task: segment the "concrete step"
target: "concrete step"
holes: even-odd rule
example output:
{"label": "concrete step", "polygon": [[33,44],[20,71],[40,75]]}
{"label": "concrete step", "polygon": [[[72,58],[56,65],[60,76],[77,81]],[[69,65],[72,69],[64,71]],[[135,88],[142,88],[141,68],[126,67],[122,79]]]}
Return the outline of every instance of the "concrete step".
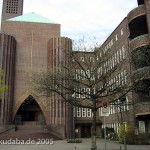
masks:
{"label": "concrete step", "polygon": [[41,127],[43,126],[40,125],[30,124],[27,124],[23,125],[19,125],[17,126],[17,130],[13,132],[7,132],[0,134],[0,140],[8,140],[12,139],[16,140],[15,139],[22,140],[26,140],[33,139],[31,140],[46,139],[50,139],[59,140],[59,138],[50,133],[49,132],[46,128],[46,126]]}
{"label": "concrete step", "polygon": [[38,141],[38,139],[51,139],[58,140],[58,138],[48,133],[34,133],[30,134],[24,133],[18,133],[16,132],[12,134],[1,134],[0,136],[0,140],[11,140],[9,139],[13,140],[17,139],[20,140],[29,140],[29,139],[33,140]]}

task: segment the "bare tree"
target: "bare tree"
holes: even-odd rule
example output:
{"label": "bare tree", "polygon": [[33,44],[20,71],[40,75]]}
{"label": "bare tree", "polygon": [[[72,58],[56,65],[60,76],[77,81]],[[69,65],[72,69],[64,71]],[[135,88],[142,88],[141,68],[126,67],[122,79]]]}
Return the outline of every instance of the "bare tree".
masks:
{"label": "bare tree", "polygon": [[[131,80],[127,80],[127,78],[132,76],[130,69],[130,59],[128,56],[127,58],[128,52],[124,52],[117,61],[112,58],[112,54],[105,54],[105,58],[98,54],[99,48],[95,48],[94,44],[88,45],[88,52],[87,49],[87,45],[82,44],[76,48],[83,51],[69,51],[65,52],[65,54],[69,60],[67,65],[62,64],[61,68],[53,68],[48,70],[47,72],[37,73],[33,76],[33,86],[35,90],[39,93],[49,97],[53,95],[54,93],[59,95],[62,97],[62,101],[76,107],[88,108],[92,110],[93,115],[92,134],[92,145],[91,149],[96,150],[96,132],[97,112],[100,107],[102,107],[102,102],[107,99],[111,102],[118,100],[119,98],[123,96],[131,90],[136,86],[137,82],[143,78],[143,73],[136,74],[136,80],[135,78]],[[120,76],[115,75],[120,71]],[[124,71],[124,68],[129,69],[126,71]]]}

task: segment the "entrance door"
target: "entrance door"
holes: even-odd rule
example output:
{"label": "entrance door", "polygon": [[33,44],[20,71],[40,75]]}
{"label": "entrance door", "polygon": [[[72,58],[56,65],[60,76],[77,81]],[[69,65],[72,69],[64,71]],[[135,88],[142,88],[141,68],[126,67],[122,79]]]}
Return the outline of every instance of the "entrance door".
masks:
{"label": "entrance door", "polygon": [[45,119],[43,114],[39,106],[35,100],[32,96],[29,96],[21,105],[18,110],[15,118],[16,119],[15,122],[17,124],[23,124],[23,122],[33,122],[37,124],[40,124],[40,122],[39,118],[41,118],[41,115],[43,120],[42,124],[45,124]]}
{"label": "entrance door", "polygon": [[82,126],[81,129],[81,137],[84,138],[90,138],[91,136],[91,126]]}

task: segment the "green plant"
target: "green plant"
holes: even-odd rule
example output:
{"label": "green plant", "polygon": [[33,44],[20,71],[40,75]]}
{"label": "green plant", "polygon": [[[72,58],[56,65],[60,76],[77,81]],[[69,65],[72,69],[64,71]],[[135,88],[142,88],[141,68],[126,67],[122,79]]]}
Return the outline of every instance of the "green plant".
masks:
{"label": "green plant", "polygon": [[68,138],[67,143],[82,143],[82,140],[78,139],[69,139]]}
{"label": "green plant", "polygon": [[125,127],[125,124],[121,124],[119,127],[119,133],[118,134],[119,142],[122,143],[126,142],[128,144],[135,144],[136,142],[136,137],[134,131],[134,127],[130,125],[126,125]]}

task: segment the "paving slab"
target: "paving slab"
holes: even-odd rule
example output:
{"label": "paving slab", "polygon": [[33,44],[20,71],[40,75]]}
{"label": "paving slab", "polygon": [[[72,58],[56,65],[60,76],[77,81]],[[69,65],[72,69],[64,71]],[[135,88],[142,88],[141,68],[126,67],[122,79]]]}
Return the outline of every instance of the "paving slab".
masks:
{"label": "paving slab", "polygon": [[[29,143],[29,140],[28,143],[23,144],[19,143],[15,145],[11,144],[2,143],[2,141],[0,141],[1,142],[0,149],[5,150],[91,150],[91,139],[82,139],[82,143],[67,143],[66,140],[62,140],[54,141],[50,140],[48,144],[48,140],[50,139],[47,139],[47,142],[41,139],[40,143],[34,142],[36,143]],[[116,141],[110,141],[108,140],[106,144],[106,150],[124,150],[124,145],[120,144]],[[150,150],[150,145],[127,145],[127,150]],[[97,139],[97,150],[105,150],[105,145],[104,140]]]}

